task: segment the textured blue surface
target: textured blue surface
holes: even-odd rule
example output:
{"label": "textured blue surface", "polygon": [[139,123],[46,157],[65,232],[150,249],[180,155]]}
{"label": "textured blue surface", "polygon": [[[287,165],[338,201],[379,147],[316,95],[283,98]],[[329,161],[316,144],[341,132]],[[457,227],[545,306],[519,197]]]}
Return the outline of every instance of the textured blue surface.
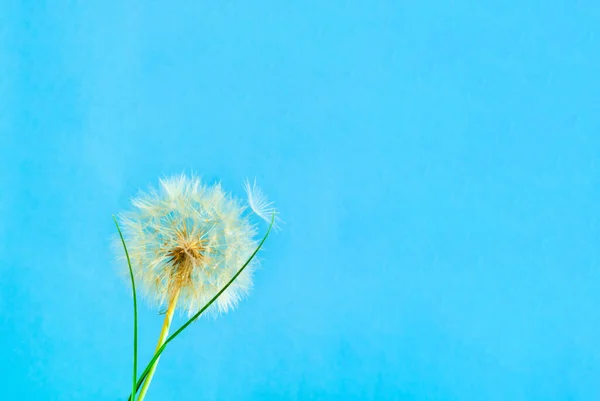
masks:
{"label": "textured blue surface", "polygon": [[[116,273],[109,241],[115,230],[110,215],[128,207],[128,198],[164,174],[194,171],[242,196],[242,179],[254,176],[281,210],[285,230],[269,239],[252,295],[236,311],[216,320],[204,319],[175,341],[162,359],[147,400],[596,400],[600,398],[600,84],[600,8],[595,1],[511,1],[482,4],[475,1],[328,1],[40,2],[0,1],[0,381],[4,400],[121,400],[130,387],[132,314],[129,287]],[[162,318],[142,303],[140,331],[141,364],[150,358]]]}

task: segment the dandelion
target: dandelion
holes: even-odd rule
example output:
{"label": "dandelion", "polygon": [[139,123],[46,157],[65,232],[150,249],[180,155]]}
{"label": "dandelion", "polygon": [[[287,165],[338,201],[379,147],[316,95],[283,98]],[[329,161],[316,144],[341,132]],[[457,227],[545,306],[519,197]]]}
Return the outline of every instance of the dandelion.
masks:
{"label": "dandelion", "polygon": [[[198,177],[181,175],[162,179],[158,189],[152,188],[131,201],[135,209],[121,216],[132,273],[147,299],[167,312],[157,347],[157,351],[166,340],[175,310],[179,310],[191,316],[208,303],[238,274],[234,281],[222,292],[207,311],[214,315],[230,311],[252,288],[252,273],[258,263],[256,259],[251,257],[257,248],[256,230],[250,219],[247,205],[223,191],[220,184],[204,185]],[[250,210],[264,220],[276,213],[256,184],[251,188],[246,182],[246,188]],[[138,399],[143,399],[158,363],[157,359],[145,380]],[[240,267],[248,263],[243,271],[239,274]]]}

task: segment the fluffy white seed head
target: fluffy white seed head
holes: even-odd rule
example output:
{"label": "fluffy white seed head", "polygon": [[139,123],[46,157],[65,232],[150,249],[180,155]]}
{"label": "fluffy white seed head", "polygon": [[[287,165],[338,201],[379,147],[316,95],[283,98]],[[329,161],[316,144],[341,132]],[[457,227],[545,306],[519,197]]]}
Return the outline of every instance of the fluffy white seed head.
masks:
{"label": "fluffy white seed head", "polygon": [[[120,216],[136,282],[148,299],[164,308],[174,297],[178,297],[177,308],[191,315],[195,313],[216,295],[242,266],[256,249],[255,230],[245,205],[222,190],[220,184],[208,186],[201,183],[200,178],[181,175],[160,180],[159,187],[132,199],[133,210]],[[252,285],[252,273],[258,262],[256,257],[209,309],[210,313],[225,312],[234,307],[248,292]],[[255,209],[257,200],[249,196],[249,203],[253,211],[262,218],[269,217],[264,213],[275,212],[269,204],[269,210]],[[259,206],[268,203],[256,185],[259,193]],[[119,253],[127,270],[126,260],[121,245]]]}

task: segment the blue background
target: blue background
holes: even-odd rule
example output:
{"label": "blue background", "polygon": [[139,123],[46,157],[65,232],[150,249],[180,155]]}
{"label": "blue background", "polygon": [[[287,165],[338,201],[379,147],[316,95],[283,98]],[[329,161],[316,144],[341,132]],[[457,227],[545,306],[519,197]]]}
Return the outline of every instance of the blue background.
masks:
{"label": "blue background", "polygon": [[[594,1],[324,1],[179,1],[28,2],[7,0],[0,3],[0,375],[3,400],[122,400],[131,386],[131,289],[117,274],[109,242],[115,231],[110,214],[129,208],[128,198],[163,175],[192,170],[242,196],[242,179],[255,177],[279,208],[287,225],[268,242],[252,295],[235,311],[217,320],[203,319],[174,342],[162,359],[146,400],[597,400],[600,396],[600,6]],[[141,365],[150,357],[163,318],[141,303]]]}

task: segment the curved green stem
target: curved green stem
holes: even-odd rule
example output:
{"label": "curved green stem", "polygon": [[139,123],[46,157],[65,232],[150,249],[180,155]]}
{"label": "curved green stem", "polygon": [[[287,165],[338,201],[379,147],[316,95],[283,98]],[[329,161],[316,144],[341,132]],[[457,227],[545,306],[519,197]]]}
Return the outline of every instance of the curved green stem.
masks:
{"label": "curved green stem", "polygon": [[113,214],[113,219],[117,228],[122,243],[124,248],[128,264],[129,272],[132,285],[133,298],[134,318],[134,322],[133,357],[133,380],[132,387],[133,401],[135,401],[136,384],[137,376],[137,353],[138,331],[137,301],[135,282],[130,259],[124,238],[120,228],[117,219]]}

